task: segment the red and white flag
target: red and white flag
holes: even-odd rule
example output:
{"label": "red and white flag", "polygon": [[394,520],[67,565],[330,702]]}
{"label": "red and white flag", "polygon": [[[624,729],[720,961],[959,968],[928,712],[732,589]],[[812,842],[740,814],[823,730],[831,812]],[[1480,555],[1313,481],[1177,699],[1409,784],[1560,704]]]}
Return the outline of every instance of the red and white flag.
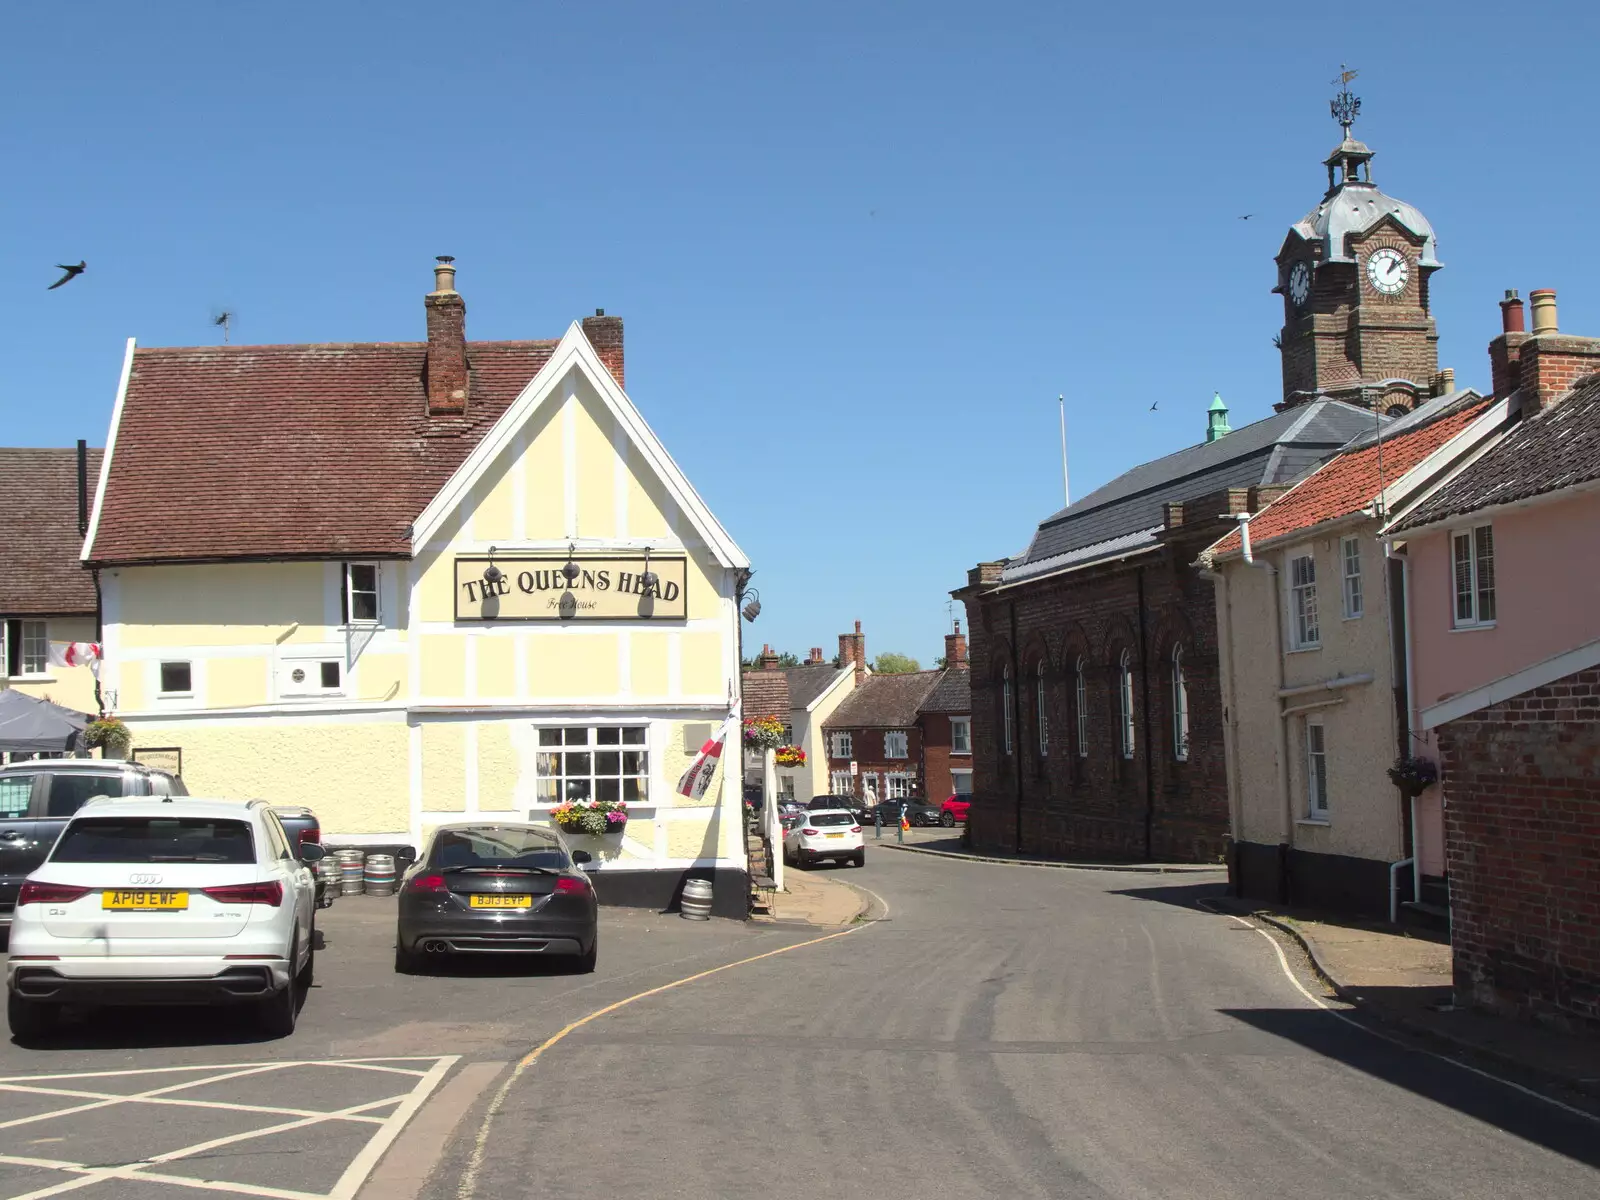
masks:
{"label": "red and white flag", "polygon": [[49,642],[48,659],[52,665],[66,667],[87,666],[97,675],[103,656],[102,644],[85,642]]}
{"label": "red and white flag", "polygon": [[699,799],[704,796],[711,782],[723,749],[724,743],[730,732],[738,723],[738,717],[731,717],[724,721],[716,733],[704,743],[692,764],[680,779],[676,790],[680,794],[693,799]]}

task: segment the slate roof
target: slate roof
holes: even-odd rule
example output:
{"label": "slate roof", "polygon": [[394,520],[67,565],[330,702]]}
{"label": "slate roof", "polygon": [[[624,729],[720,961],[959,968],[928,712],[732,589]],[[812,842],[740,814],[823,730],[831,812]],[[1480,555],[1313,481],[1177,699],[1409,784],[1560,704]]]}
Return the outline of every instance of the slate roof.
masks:
{"label": "slate roof", "polygon": [[[1433,420],[1384,438],[1379,445],[1374,438],[1360,438],[1360,448],[1343,452],[1261,511],[1251,523],[1252,544],[1257,547],[1302,532],[1321,524],[1360,511],[1373,501],[1383,490],[1478,418],[1489,402],[1473,394],[1474,403],[1458,404],[1453,412]],[[1241,552],[1240,532],[1232,531],[1212,546],[1209,553],[1216,557],[1229,557]],[[1420,408],[1405,419],[1421,413]],[[1396,428],[1405,422],[1397,419]]]}
{"label": "slate roof", "polygon": [[756,670],[744,672],[742,678],[744,713],[747,717],[774,716],[786,722],[792,703],[788,678],[784,670]]}
{"label": "slate roof", "polygon": [[468,342],[469,400],[464,417],[428,417],[424,379],[426,343],[230,346],[136,349],[91,556],[96,563],[271,557],[405,556],[411,553],[410,525],[554,351],[557,341]]}
{"label": "slate roof", "polygon": [[1193,500],[1229,487],[1265,486],[1292,482],[1320,464],[1354,436],[1388,419],[1340,401],[1316,400],[1243,427],[1211,443],[1202,443],[1137,466],[1042,522],[1024,555],[1005,566],[1002,578],[1008,583],[1064,567],[1117,557],[1154,544],[1163,525],[1163,503]]}
{"label": "slate roof", "polygon": [[943,671],[922,671],[910,673],[870,675],[844,700],[824,724],[825,729],[880,728],[908,728],[913,725],[924,702],[938,683]]}
{"label": "slate roof", "polygon": [[[77,449],[0,448],[0,616],[95,614],[96,606],[93,577],[79,562],[83,539],[78,530]],[[89,500],[93,504],[103,450],[96,448],[87,450]]]}
{"label": "slate roof", "polygon": [[1517,423],[1503,439],[1420,504],[1395,528],[1397,533],[1496,506],[1553,492],[1600,478],[1600,373],[1581,380],[1567,398]]}
{"label": "slate roof", "polygon": [[853,673],[854,667],[835,667],[830,663],[803,665],[785,669],[792,708],[803,710],[825,692],[827,688],[844,674]]}
{"label": "slate roof", "polygon": [[943,671],[940,679],[921,706],[921,712],[964,714],[970,713],[972,708],[970,678],[970,669],[949,668]]}

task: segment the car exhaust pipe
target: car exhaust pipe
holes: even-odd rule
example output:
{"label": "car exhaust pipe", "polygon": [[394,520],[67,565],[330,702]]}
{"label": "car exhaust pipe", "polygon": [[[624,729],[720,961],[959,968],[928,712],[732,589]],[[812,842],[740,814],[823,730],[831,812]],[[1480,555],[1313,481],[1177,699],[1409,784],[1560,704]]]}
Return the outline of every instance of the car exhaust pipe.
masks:
{"label": "car exhaust pipe", "polygon": [[424,946],[425,952],[436,953],[441,953],[446,951],[448,947],[446,942],[435,940],[425,942]]}

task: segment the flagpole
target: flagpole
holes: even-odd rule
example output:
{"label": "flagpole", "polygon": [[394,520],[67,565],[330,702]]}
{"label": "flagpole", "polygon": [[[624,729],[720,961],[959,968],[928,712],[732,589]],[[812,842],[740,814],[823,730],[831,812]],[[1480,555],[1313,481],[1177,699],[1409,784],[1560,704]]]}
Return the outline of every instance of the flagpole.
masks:
{"label": "flagpole", "polygon": [[1068,474],[1068,467],[1064,399],[1064,394],[1060,394],[1057,399],[1060,411],[1060,430],[1062,461],[1064,500],[1066,505],[1070,507],[1070,488]]}

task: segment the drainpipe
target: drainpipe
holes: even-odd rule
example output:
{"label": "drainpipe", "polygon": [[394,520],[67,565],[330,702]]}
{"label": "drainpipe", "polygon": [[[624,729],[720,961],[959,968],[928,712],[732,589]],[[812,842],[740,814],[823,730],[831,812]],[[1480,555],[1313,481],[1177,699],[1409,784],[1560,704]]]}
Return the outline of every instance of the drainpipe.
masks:
{"label": "drainpipe", "polygon": [[1149,661],[1145,599],[1145,569],[1140,565],[1136,573],[1138,602],[1141,673],[1141,705],[1144,729],[1143,746],[1145,797],[1144,830],[1144,859],[1149,862],[1153,855],[1154,797],[1152,747],[1153,737],[1150,721]]}
{"label": "drainpipe", "polygon": [[[1402,580],[1404,669],[1406,694],[1406,744],[1402,749],[1409,754],[1411,738],[1416,727],[1417,713],[1415,701],[1412,630],[1412,585],[1409,559],[1409,554],[1401,559]],[[1413,902],[1420,903],[1422,874],[1417,805],[1418,797],[1414,795],[1409,798],[1409,816],[1411,839],[1411,861],[1413,881]],[[1392,554],[1392,542],[1385,547]]]}
{"label": "drainpipe", "polygon": [[[1276,664],[1277,688],[1280,693],[1285,689],[1282,600],[1277,568],[1271,563],[1257,561],[1253,555],[1249,524],[1255,513],[1234,514],[1239,523],[1243,561],[1249,565],[1267,571],[1272,599],[1272,652]],[[1276,769],[1277,784],[1282,803],[1282,830],[1280,844],[1280,898],[1284,903],[1289,901],[1289,852],[1293,845],[1293,801],[1290,793],[1288,773],[1288,720],[1280,720]]]}
{"label": "drainpipe", "polygon": [[1020,856],[1023,852],[1023,790],[1021,760],[1022,734],[1020,723],[1020,691],[1022,686],[1017,645],[1017,624],[1015,599],[1009,601],[1011,672],[1012,684],[1008,710],[1002,719],[1009,721],[1012,730],[1011,751],[1011,764],[1014,777],[1015,793],[1015,827],[1016,853]]}

